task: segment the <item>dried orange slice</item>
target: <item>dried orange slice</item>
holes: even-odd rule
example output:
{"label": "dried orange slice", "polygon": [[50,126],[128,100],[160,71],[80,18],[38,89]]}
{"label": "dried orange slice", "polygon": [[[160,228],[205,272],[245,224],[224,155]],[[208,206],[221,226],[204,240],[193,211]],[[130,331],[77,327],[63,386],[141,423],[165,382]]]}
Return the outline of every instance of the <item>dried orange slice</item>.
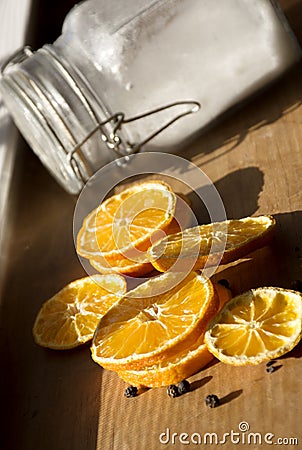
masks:
{"label": "dried orange slice", "polygon": [[96,261],[105,266],[116,258],[119,258],[121,254],[127,258],[135,259],[135,249],[143,251],[148,249],[156,237],[156,231],[166,228],[173,219],[176,203],[176,196],[169,185],[161,181],[151,180],[132,186],[120,193],[112,196],[103,202],[85,218],[77,237],[77,252],[82,256],[91,260]]}
{"label": "dried orange slice", "polygon": [[119,371],[140,369],[162,361],[170,354],[174,354],[195,342],[204,330],[209,320],[216,312],[219,306],[218,297],[210,280],[196,273],[192,272],[179,282],[179,274],[173,273],[166,273],[147,281],[131,291],[119,300],[100,321],[95,333],[91,350],[94,361],[107,369]]}
{"label": "dried orange slice", "polygon": [[76,347],[92,339],[95,330],[100,319],[107,311],[126,291],[126,283],[124,277],[116,274],[111,274],[107,275],[96,275],[93,277],[85,277],[72,282],[44,303],[37,316],[33,328],[33,335],[36,343],[44,347],[55,349],[68,349]]}
{"label": "dried orange slice", "polygon": [[146,258],[142,257],[141,262],[139,260],[133,261],[131,259],[120,257],[110,263],[105,262],[101,263],[99,261],[89,260],[90,264],[101,274],[112,273],[117,273],[132,277],[140,277],[145,275],[155,270],[153,266]]}
{"label": "dried orange slice", "polygon": [[158,270],[163,272],[168,270],[176,264],[180,267],[186,267],[189,262],[193,270],[202,269],[206,265],[209,267],[218,264],[225,264],[234,261],[267,244],[272,238],[276,223],[272,216],[260,216],[258,217],[249,217],[237,220],[230,220],[189,228],[176,234],[167,236],[157,242],[149,249],[150,259],[154,267]]}
{"label": "dried orange slice", "polygon": [[[104,258],[102,262],[91,259],[89,262],[99,273],[119,273],[127,276],[134,277],[141,277],[155,270],[149,259],[149,254],[146,252],[140,252],[136,251],[134,260],[132,260],[130,254],[128,259],[122,255],[117,255],[114,260],[108,261]],[[163,233],[168,234],[172,234],[180,231],[180,227],[178,223],[174,217],[169,225],[168,225]]]}
{"label": "dried orange slice", "polygon": [[177,383],[184,379],[186,379],[206,366],[209,362],[213,360],[214,356],[208,351],[207,347],[204,343],[204,335],[202,335],[191,349],[184,349],[176,354],[166,359],[159,364],[147,367],[143,370],[127,370],[118,372],[118,376],[130,385],[148,387],[152,388],[166,386]]}
{"label": "dried orange slice", "polygon": [[302,302],[302,296],[298,292],[272,287],[264,287],[251,290],[230,300],[216,317],[211,321],[205,334],[205,342],[210,352],[224,363],[235,365],[243,365],[256,364],[279,357],[292,349],[301,340]]}
{"label": "dried orange slice", "polygon": [[[147,367],[143,370],[126,370],[118,373],[119,377],[131,385],[139,386],[152,387],[150,388],[165,386],[177,383],[184,379],[186,379],[203,368],[214,358],[213,354],[209,352],[204,342],[204,335],[202,334],[194,344],[187,349],[185,349],[165,359],[160,363],[150,367]],[[219,284],[213,283],[215,289],[219,295],[219,307],[221,308],[225,303],[231,299],[232,295],[230,290]]]}

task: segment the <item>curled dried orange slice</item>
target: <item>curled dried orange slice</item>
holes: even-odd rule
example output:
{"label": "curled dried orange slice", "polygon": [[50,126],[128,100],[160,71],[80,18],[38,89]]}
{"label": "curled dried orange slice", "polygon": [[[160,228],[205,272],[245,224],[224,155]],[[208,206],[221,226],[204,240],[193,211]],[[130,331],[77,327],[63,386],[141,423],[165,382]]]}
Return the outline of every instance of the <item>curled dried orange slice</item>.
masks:
{"label": "curled dried orange slice", "polygon": [[230,220],[189,228],[181,232],[167,236],[157,242],[149,249],[150,259],[156,269],[163,272],[169,270],[172,266],[185,267],[189,261],[193,270],[200,269],[218,264],[225,264],[234,261],[267,244],[272,238],[276,223],[272,216],[260,216],[258,217],[249,217],[237,220]]}

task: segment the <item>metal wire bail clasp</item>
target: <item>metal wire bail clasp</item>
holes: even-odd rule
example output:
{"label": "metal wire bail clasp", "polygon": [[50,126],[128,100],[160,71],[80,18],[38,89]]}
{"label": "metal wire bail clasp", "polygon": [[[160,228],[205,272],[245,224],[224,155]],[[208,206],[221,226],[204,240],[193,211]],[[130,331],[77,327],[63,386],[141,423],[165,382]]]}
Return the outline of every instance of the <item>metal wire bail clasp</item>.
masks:
{"label": "metal wire bail clasp", "polygon": [[[71,166],[77,177],[80,175],[80,171],[76,161],[74,155],[97,131],[101,131],[102,140],[106,143],[107,147],[115,153],[115,157],[121,157],[139,152],[142,147],[143,146],[175,122],[184,117],[198,111],[201,107],[200,103],[193,100],[187,101],[177,101],[154,109],[126,119],[124,112],[115,113],[107,119],[97,124],[95,128],[93,128],[81,142],[74,146],[72,150],[67,154],[67,158]],[[186,104],[189,108],[177,114],[171,119],[165,123],[159,128],[149,135],[137,143],[123,142],[117,133],[122,129],[123,125],[128,124],[163,111],[169,109]],[[111,121],[113,126],[112,130],[108,135],[104,130],[104,126],[110,123]]]}

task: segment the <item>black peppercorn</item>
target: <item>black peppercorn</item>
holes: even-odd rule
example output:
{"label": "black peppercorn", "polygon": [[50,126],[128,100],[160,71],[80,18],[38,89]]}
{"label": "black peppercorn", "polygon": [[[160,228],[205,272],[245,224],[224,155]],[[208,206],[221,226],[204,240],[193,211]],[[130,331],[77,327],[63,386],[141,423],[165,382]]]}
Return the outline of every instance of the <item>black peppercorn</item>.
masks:
{"label": "black peppercorn", "polygon": [[228,280],[224,279],[220,279],[219,281],[218,279],[218,283],[225,287],[229,289],[229,284]]}
{"label": "black peppercorn", "polygon": [[190,391],[190,382],[185,379],[178,383],[178,389],[179,395],[185,394],[186,393]]}
{"label": "black peppercorn", "polygon": [[214,408],[220,405],[220,401],[217,395],[213,394],[211,394],[207,396],[205,400],[206,405],[210,407],[210,408]]}
{"label": "black peppercorn", "polygon": [[267,373],[271,373],[275,371],[276,369],[276,367],[271,365],[271,366],[266,367],[266,371]]}
{"label": "black peppercorn", "polygon": [[126,388],[124,393],[125,397],[129,398],[134,397],[136,396],[138,391],[137,387],[133,386],[130,386]]}
{"label": "black peppercorn", "polygon": [[167,395],[168,393],[169,397],[174,398],[178,396],[179,394],[178,387],[176,385],[172,384],[167,387]]}

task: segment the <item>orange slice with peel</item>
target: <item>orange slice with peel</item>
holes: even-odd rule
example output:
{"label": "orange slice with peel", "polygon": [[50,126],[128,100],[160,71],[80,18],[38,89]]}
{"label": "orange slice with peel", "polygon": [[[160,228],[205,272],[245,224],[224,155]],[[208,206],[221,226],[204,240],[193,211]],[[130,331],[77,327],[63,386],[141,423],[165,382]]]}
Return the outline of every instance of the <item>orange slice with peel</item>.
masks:
{"label": "orange slice with peel", "polygon": [[176,196],[169,185],[161,181],[153,180],[133,185],[118,194],[112,196],[103,202],[85,218],[77,237],[77,251],[80,255],[93,261],[97,261],[104,266],[118,258],[122,255],[127,258],[135,259],[135,250],[144,251],[148,249],[156,237],[157,230],[165,229],[173,219],[176,203]]}
{"label": "orange slice with peel", "polygon": [[179,268],[187,266],[188,262],[191,264],[192,270],[196,270],[220,264],[225,264],[236,260],[265,245],[272,239],[276,223],[272,216],[261,216],[257,217],[249,217],[237,220],[230,220],[189,228],[176,234],[167,236],[154,244],[149,250],[150,259],[154,267],[159,271],[163,272],[168,270],[176,264]]}
{"label": "orange slice with peel", "polygon": [[213,360],[214,356],[208,351],[207,347],[204,343],[204,334],[197,341],[195,345],[188,349],[184,349],[176,354],[166,359],[160,363],[143,369],[144,370],[126,370],[118,372],[118,376],[123,380],[131,385],[139,387],[148,387],[152,388],[166,386],[177,383],[189,377],[200,370]]}
{"label": "orange slice with peel", "polygon": [[117,273],[132,277],[140,277],[145,275],[155,270],[152,264],[146,259],[141,258],[141,263],[139,260],[133,261],[127,258],[121,257],[110,263],[104,261],[103,264],[98,261],[90,260],[90,264],[101,274],[112,273]]}
{"label": "orange slice with peel", "polygon": [[[140,277],[145,275],[155,270],[153,266],[149,260],[149,256],[147,252],[136,252],[135,258],[133,261],[130,256],[127,258],[122,255],[118,255],[110,262],[105,259],[101,262],[97,260],[96,261],[92,259],[88,262],[100,273],[119,273],[127,276],[134,277]],[[180,231],[180,227],[178,223],[174,217],[170,224],[166,228],[164,232],[166,234],[172,234]]]}
{"label": "orange slice with peel", "polygon": [[222,362],[233,365],[252,365],[277,358],[290,351],[301,340],[302,308],[302,295],[298,292],[272,287],[261,287],[247,292],[234,298],[226,304],[222,310],[209,324],[205,336],[205,342],[210,352]]}
{"label": "orange slice with peel", "polygon": [[[175,384],[189,377],[203,368],[214,358],[213,354],[209,352],[207,347],[204,342],[204,334],[202,334],[194,344],[188,348],[167,358],[160,363],[142,370],[126,370],[118,373],[119,377],[131,385],[149,387],[153,388]],[[213,283],[215,289],[219,296],[219,308],[222,308],[224,304],[232,298],[231,291],[225,287],[217,283]]]}
{"label": "orange slice with peel", "polygon": [[169,355],[174,354],[194,343],[203,332],[209,320],[218,310],[219,302],[211,281],[194,272],[192,272],[180,281],[178,273],[166,273],[147,281],[131,291],[119,300],[100,321],[95,333],[91,349],[93,360],[105,368],[116,371],[141,369],[164,360]]}
{"label": "orange slice with peel", "polygon": [[43,304],[35,320],[33,328],[33,335],[36,343],[44,347],[55,349],[68,349],[76,347],[92,339],[95,330],[100,319],[107,311],[126,291],[126,283],[124,277],[116,274],[110,274],[108,275],[96,275],[93,277],[87,277],[79,279],[70,283]]}

